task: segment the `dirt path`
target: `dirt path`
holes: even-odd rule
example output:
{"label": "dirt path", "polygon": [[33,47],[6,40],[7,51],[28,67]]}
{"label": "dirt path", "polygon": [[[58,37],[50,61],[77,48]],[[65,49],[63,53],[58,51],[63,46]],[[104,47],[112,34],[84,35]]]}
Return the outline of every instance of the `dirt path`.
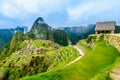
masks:
{"label": "dirt path", "polygon": [[82,50],[76,46],[73,46],[75,49],[79,51],[80,56],[66,65],[67,66],[72,64],[79,60],[84,54]]}

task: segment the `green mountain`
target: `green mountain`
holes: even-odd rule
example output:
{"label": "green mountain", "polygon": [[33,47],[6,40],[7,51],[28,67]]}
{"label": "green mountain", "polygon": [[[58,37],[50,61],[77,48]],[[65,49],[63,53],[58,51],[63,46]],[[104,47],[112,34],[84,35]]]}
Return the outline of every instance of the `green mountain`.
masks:
{"label": "green mountain", "polygon": [[116,25],[115,29],[115,33],[120,33],[120,26]]}
{"label": "green mountain", "polygon": [[[31,29],[27,34],[24,34],[19,31],[15,33],[10,43],[3,47],[2,51],[0,55],[0,79],[5,80],[17,80],[22,77],[27,76],[34,75],[39,73],[43,73],[44,72],[49,71],[57,67],[60,67],[61,63],[64,64],[68,63],[73,60],[77,57],[79,53],[78,52],[75,48],[71,46],[68,46],[67,47],[69,38],[67,34],[64,31],[60,30],[51,30],[47,24],[43,22],[43,20],[41,19],[43,18],[38,18],[35,22],[35,23]],[[66,47],[63,47],[59,45],[67,46]],[[41,22],[38,21],[42,21],[42,22]],[[55,42],[57,43],[54,43]],[[60,44],[57,44],[58,43]]]}
{"label": "green mountain", "polygon": [[[11,46],[10,50],[10,52],[12,48],[12,50],[11,55],[10,55],[5,58],[0,63],[0,79],[3,80],[17,80],[22,77],[27,76],[34,75],[39,73],[43,73],[44,72],[49,71],[55,68],[55,67],[59,67],[61,63],[64,64],[68,63],[73,60],[78,56],[78,53],[76,49],[75,49],[71,46],[66,47],[62,47],[59,45],[53,42],[46,40],[42,40],[36,39],[38,40],[27,39],[23,41],[18,39],[23,37],[16,37],[12,39],[14,40],[19,40],[16,42],[10,42],[15,46]],[[18,34],[20,33],[16,33],[16,35],[22,36]],[[9,50],[8,51],[9,53]]]}
{"label": "green mountain", "polygon": [[57,30],[59,29],[56,30],[51,28],[48,24],[44,22],[43,18],[39,17],[34,23],[31,29],[27,34],[30,38],[35,39],[50,40],[55,42],[61,45],[66,46],[68,45],[69,41],[69,37],[66,32],[62,30]]}
{"label": "green mountain", "polygon": [[13,37],[10,43],[5,45],[2,50],[0,55],[0,59],[4,59],[4,57],[8,57],[9,56],[14,52],[17,50],[19,50],[21,48],[17,45],[22,44],[20,43],[26,39],[28,39],[30,38],[26,36],[21,32],[16,32]]}
{"label": "green mountain", "polygon": [[2,48],[5,44],[9,43],[12,38],[13,34],[14,36],[14,31],[9,29],[1,29],[0,32],[0,48]]}
{"label": "green mountain", "polygon": [[28,33],[28,36],[32,38],[34,38],[46,40],[53,40],[52,33],[50,26],[44,22],[44,21],[40,16],[34,23],[31,29]]}
{"label": "green mountain", "polygon": [[59,43],[61,45],[66,46],[70,44],[69,41],[70,43],[70,39],[68,35],[65,31],[61,30],[53,30],[53,34],[54,42]]}
{"label": "green mountain", "polygon": [[[105,37],[106,35],[97,36],[95,35],[91,35],[86,39],[80,41],[74,46],[70,45],[65,47],[61,46],[60,45],[49,40],[44,40],[35,38],[33,39],[25,35],[20,32],[17,32],[14,36],[11,41],[3,50],[0,56],[0,79],[3,80],[19,80],[21,77],[21,80],[111,80],[111,75],[107,75],[114,69],[112,68],[116,68],[116,64],[118,65],[120,62],[119,57],[120,59],[120,52],[116,49],[117,45],[113,42],[115,46],[110,45],[109,41],[112,39],[109,37],[110,38]],[[58,32],[52,32],[52,34],[60,34],[58,30],[54,30]],[[118,41],[119,37],[117,38],[113,38],[116,43],[115,39],[116,40]],[[58,35],[61,36],[64,40],[64,36]],[[113,37],[115,36],[113,35],[109,35]],[[110,39],[110,40],[106,41],[106,39]],[[54,35],[53,38],[54,40]]]}
{"label": "green mountain", "polygon": [[[97,25],[93,24],[90,24],[92,25],[82,26],[77,26],[67,27],[63,27],[59,29],[62,30],[66,32],[69,36],[72,43],[74,45],[78,42],[80,41],[78,40],[85,39],[90,35],[93,34],[95,34],[95,26]],[[120,26],[116,25],[115,28],[115,33],[118,33],[116,34],[120,33]]]}
{"label": "green mountain", "polygon": [[19,31],[23,33],[26,33],[27,31],[27,27],[23,26],[22,27],[18,26],[16,28],[4,29],[0,29],[0,53],[2,49],[2,47],[3,47],[8,44],[9,44],[11,40],[14,35],[15,32]]}
{"label": "green mountain", "polygon": [[[39,38],[47,40],[50,40],[58,43],[64,46],[68,45],[70,41],[71,43],[72,44],[76,44],[79,40],[84,39],[88,37],[88,35],[96,33],[95,32],[95,25],[82,26],[70,27],[64,27],[56,30],[55,28],[55,30],[50,27],[49,25],[44,22],[44,21],[40,16],[34,23],[30,31],[27,35],[32,38]],[[13,29],[0,29],[0,52],[2,48],[2,47],[6,45],[4,44],[8,44],[11,40],[14,34],[14,32],[19,31],[20,31],[24,33],[25,32],[26,34],[27,27],[23,26],[24,27],[19,27],[19,26]],[[120,26],[116,25],[115,32],[116,33],[120,33]],[[60,32],[61,29],[61,34],[64,34],[66,37],[66,33],[67,33],[67,37],[65,38],[62,37],[65,37],[59,34]],[[60,42],[64,39],[64,41],[68,40],[65,44],[64,42],[62,43]],[[56,34],[57,32],[58,34]],[[42,35],[39,35],[40,34]],[[61,37],[58,37],[59,36]],[[56,37],[58,38],[55,38]]]}
{"label": "green mountain", "polygon": [[[72,37],[68,35],[70,34],[73,36],[71,32],[73,32],[73,28],[69,33],[69,28],[67,33],[63,30],[57,29],[53,29],[47,24],[44,21],[40,16],[34,23],[31,29],[27,34],[23,34],[22,32],[16,32],[13,37],[10,43],[5,45],[2,49],[1,51],[0,58],[0,80],[111,80],[117,80],[120,73],[116,71],[119,71],[120,59],[120,44],[119,46],[120,40],[120,36],[119,34],[97,35],[90,35],[85,39],[81,40],[75,45],[71,45],[71,42],[72,43],[70,39],[74,39],[75,40],[77,36],[73,38]],[[91,29],[86,32],[85,33],[87,37],[89,31],[93,30],[90,28]],[[76,28],[75,31],[78,30],[78,33],[76,31],[76,35],[79,33],[79,28]],[[80,29],[83,30],[82,34],[83,32],[84,34],[84,29]],[[117,33],[120,30],[116,30]],[[116,29],[119,28],[118,26]],[[117,78],[116,77],[117,74]]]}
{"label": "green mountain", "polygon": [[82,40],[76,45],[80,48],[78,49],[82,49],[85,55],[80,59],[73,63],[68,66],[65,66],[69,64],[64,65],[66,64],[60,64],[63,65],[59,67],[52,70],[53,71],[45,72],[44,74],[40,74],[32,76],[30,76],[20,79],[23,80],[112,80],[111,77],[112,76],[108,74],[113,72],[110,71],[116,66],[116,62],[118,66],[119,63],[120,65],[120,52],[113,46],[108,43],[107,44],[105,40],[104,39],[104,35],[98,36],[92,35],[93,36],[89,36],[87,39],[83,40]]}

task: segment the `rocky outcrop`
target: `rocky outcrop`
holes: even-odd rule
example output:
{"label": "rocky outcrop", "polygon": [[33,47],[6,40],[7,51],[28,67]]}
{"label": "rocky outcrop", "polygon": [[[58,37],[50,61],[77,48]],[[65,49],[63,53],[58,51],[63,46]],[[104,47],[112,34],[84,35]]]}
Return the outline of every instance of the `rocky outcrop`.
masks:
{"label": "rocky outcrop", "polygon": [[42,17],[39,17],[34,23],[31,29],[27,34],[30,38],[35,39],[50,40],[55,42],[61,45],[66,46],[67,46],[69,41],[69,37],[65,31],[61,30],[52,29],[47,23],[46,24]]}
{"label": "rocky outcrop", "polygon": [[43,18],[39,17],[34,23],[29,33],[28,34],[29,37],[37,39],[36,38],[38,39],[49,40],[53,41],[53,38],[51,28],[49,25],[44,22]]}
{"label": "rocky outcrop", "polygon": [[106,34],[105,36],[104,34],[104,39],[106,42],[107,43],[111,44],[112,45],[119,50],[117,51],[120,51],[120,34]]}

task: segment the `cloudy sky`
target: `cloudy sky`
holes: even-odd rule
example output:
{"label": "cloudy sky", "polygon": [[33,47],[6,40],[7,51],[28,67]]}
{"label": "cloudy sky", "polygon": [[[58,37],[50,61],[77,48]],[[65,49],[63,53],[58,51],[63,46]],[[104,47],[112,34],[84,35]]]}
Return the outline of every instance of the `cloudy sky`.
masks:
{"label": "cloudy sky", "polygon": [[7,28],[19,26],[27,26],[31,27],[34,21],[40,16],[44,18],[45,22],[54,27],[69,26],[73,26],[90,24],[94,24],[99,21],[116,21],[118,25],[119,23],[120,25],[120,0],[0,0],[0,28]]}

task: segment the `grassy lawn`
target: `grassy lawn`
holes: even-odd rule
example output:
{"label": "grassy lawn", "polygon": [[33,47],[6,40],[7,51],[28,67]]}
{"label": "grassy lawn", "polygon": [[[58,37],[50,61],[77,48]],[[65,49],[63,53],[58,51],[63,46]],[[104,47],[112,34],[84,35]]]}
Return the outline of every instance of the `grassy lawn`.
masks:
{"label": "grassy lawn", "polygon": [[[120,55],[119,54],[118,50],[113,47],[114,46],[107,45],[103,42],[102,41],[99,41],[94,43],[96,45],[95,49],[88,50],[86,54],[86,55],[83,56],[80,60],[73,64],[69,66],[63,68],[52,70],[54,71],[45,72],[47,73],[40,74],[33,76],[30,77],[30,76],[20,79],[23,80],[90,80],[92,78],[103,69],[106,67],[107,67],[115,62],[116,58]],[[88,48],[85,45],[86,49]]]}

